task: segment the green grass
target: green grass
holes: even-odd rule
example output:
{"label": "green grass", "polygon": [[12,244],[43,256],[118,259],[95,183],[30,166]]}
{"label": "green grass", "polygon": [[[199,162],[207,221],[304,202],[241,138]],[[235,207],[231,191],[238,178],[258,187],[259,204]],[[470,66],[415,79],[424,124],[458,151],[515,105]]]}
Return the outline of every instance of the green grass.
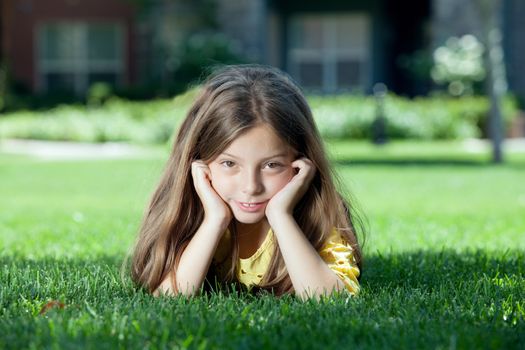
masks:
{"label": "green grass", "polygon": [[[133,242],[142,213],[162,169],[164,158],[101,161],[41,162],[27,157],[0,155],[0,348],[214,348],[342,348],[523,349],[525,345],[525,170],[525,156],[522,152],[509,155],[507,165],[490,166],[487,153],[473,154],[463,151],[455,143],[396,143],[380,149],[363,143],[336,142],[328,145],[338,172],[369,221],[365,247],[366,264],[362,278],[362,293],[358,298],[335,297],[319,302],[303,302],[291,297],[278,299],[268,295],[259,296],[214,293],[189,300],[182,298],[156,298],[134,291],[129,281],[121,283],[119,269],[123,257]],[[66,304],[40,315],[41,308],[52,299]]]}

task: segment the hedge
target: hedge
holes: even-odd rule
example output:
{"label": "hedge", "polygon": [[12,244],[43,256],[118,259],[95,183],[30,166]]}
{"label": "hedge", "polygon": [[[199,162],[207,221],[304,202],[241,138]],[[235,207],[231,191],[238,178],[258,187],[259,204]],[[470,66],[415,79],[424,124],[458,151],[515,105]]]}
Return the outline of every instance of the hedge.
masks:
{"label": "hedge", "polygon": [[[21,111],[0,115],[0,138],[82,141],[87,142],[124,141],[136,143],[165,143],[169,139],[184,117],[196,93],[195,89],[171,99],[138,102],[112,98],[100,106],[64,105],[45,111]],[[488,98],[479,96],[458,98],[438,97],[425,97],[410,99],[389,94],[383,101],[383,112],[386,128],[386,135],[391,139],[460,139],[486,136],[485,128],[489,106]],[[327,139],[366,139],[372,137],[372,125],[378,113],[377,103],[373,96],[338,95],[336,96],[309,96],[308,99],[321,134]],[[516,101],[510,97],[504,99],[504,118],[507,126],[517,114]]]}

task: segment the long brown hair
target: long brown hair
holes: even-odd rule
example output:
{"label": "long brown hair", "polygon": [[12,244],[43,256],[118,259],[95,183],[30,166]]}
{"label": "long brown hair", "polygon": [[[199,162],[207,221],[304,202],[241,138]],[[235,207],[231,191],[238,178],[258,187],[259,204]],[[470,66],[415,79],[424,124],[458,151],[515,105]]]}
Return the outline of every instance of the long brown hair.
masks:
{"label": "long brown hair", "polygon": [[[326,156],[322,141],[305,98],[300,89],[287,74],[275,68],[256,65],[224,66],[208,78],[179,129],[173,148],[161,179],[153,195],[142,222],[132,256],[131,277],[136,284],[153,292],[169,274],[172,278],[172,289],[176,291],[176,268],[184,249],[200,226],[204,216],[204,209],[194,188],[191,173],[191,162],[198,159],[208,162],[214,159],[227,148],[232,141],[256,125],[268,125],[299,154],[311,160],[318,170],[308,190],[294,210],[294,217],[307,238],[316,250],[320,249],[333,228],[338,229],[342,236],[353,246],[355,257],[360,267],[362,259],[356,229],[356,217],[352,206],[341,196],[336,187],[336,177]],[[278,295],[293,292],[293,287],[278,246],[276,244],[269,267],[258,288],[271,291]],[[227,276],[228,281],[234,281],[235,267],[239,256],[234,225],[230,224],[232,239],[231,268]],[[207,277],[213,273],[211,267]]]}

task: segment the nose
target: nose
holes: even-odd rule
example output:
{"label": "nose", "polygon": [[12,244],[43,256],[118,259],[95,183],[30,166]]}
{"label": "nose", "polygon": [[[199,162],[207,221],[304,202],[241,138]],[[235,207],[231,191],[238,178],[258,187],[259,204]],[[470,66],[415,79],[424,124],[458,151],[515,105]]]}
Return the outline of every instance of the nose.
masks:
{"label": "nose", "polygon": [[254,195],[262,193],[264,190],[264,186],[262,180],[261,175],[259,171],[251,170],[252,171],[247,171],[242,174],[242,192],[249,195]]}

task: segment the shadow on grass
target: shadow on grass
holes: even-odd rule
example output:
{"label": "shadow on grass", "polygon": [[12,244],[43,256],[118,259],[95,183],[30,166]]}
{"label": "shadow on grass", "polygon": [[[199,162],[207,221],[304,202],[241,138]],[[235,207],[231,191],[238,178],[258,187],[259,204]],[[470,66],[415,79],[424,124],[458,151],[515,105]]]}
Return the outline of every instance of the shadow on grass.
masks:
{"label": "shadow on grass", "polygon": [[525,274],[525,252],[509,250],[499,253],[489,253],[481,250],[475,251],[458,252],[451,250],[443,250],[439,252],[425,251],[408,252],[404,253],[372,254],[367,257],[363,268],[362,281],[363,285],[372,290],[386,288],[404,287],[409,289],[416,288],[436,288],[445,284],[456,286],[481,280],[497,280],[503,278],[523,281]]}
{"label": "shadow on grass", "polygon": [[502,166],[520,170],[525,169],[525,162],[519,161],[508,161],[500,165],[492,163],[490,160],[455,159],[441,158],[431,158],[427,159],[423,158],[401,158],[397,159],[389,158],[357,158],[353,159],[345,158],[339,158],[332,160],[335,165],[357,167],[362,166],[366,167],[373,166],[395,166],[404,167],[408,166],[427,167],[441,167],[445,166],[452,167],[461,167],[484,168]]}
{"label": "shadow on grass", "polygon": [[[356,298],[333,298],[322,304],[294,302],[289,298],[275,299],[266,295],[258,297],[242,293],[239,298],[214,293],[188,301],[184,298],[153,298],[120,281],[119,272],[122,258],[117,256],[65,259],[46,258],[38,259],[0,255],[0,308],[9,322],[0,323],[0,331],[7,336],[0,340],[12,348],[41,348],[82,347],[88,340],[100,348],[142,348],[145,342],[155,348],[181,348],[193,338],[195,343],[219,349],[228,348],[288,349],[297,347],[298,341],[308,345],[304,349],[333,348],[347,348],[349,343],[358,348],[383,349],[399,348],[523,349],[525,328],[522,304],[524,297],[525,252],[514,251],[493,253],[484,251],[460,252],[445,250],[440,252],[424,251],[368,255],[362,277],[362,295]],[[41,315],[44,304],[51,308]]]}
{"label": "shadow on grass", "polygon": [[335,164],[345,166],[381,166],[385,165],[390,166],[421,166],[430,167],[437,166],[435,167],[448,166],[475,167],[485,167],[493,165],[487,161],[475,160],[447,159],[444,158],[436,159],[409,158],[405,159],[379,158],[375,159],[357,158],[355,159],[338,159],[334,161]]}
{"label": "shadow on grass", "polygon": [[[427,251],[382,254],[378,253],[367,255],[361,278],[362,288],[372,293],[379,290],[402,288],[406,290],[417,289],[434,289],[444,286],[457,286],[482,280],[497,283],[502,279],[518,281],[522,284],[525,273],[525,252],[513,251],[494,253],[479,251],[456,252],[451,250],[444,250],[439,252]],[[10,290],[17,290],[13,297],[24,294],[26,298],[44,298],[54,295],[72,295],[97,298],[102,294],[109,294],[115,296],[129,297],[138,291],[132,286],[129,276],[122,280],[120,274],[122,256],[102,256],[94,258],[52,258],[28,259],[23,257],[2,255],[0,259],[0,286],[10,286]]]}

